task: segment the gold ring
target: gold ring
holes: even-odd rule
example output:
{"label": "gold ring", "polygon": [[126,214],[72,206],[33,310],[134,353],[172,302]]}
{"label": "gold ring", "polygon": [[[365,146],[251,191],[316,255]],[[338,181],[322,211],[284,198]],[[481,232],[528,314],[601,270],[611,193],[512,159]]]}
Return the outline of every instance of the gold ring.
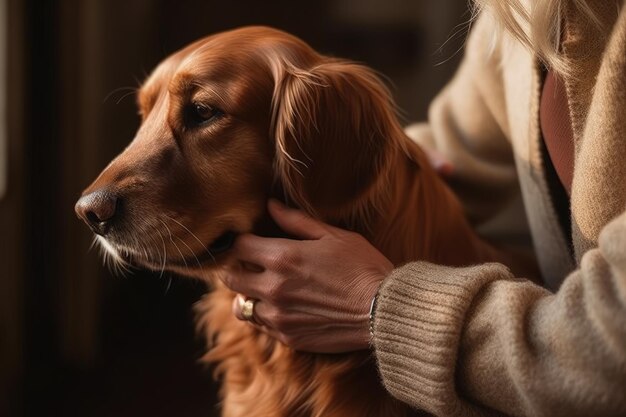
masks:
{"label": "gold ring", "polygon": [[244,319],[248,321],[253,321],[255,302],[256,304],[257,300],[251,298],[247,298],[244,302],[241,307],[241,314]]}

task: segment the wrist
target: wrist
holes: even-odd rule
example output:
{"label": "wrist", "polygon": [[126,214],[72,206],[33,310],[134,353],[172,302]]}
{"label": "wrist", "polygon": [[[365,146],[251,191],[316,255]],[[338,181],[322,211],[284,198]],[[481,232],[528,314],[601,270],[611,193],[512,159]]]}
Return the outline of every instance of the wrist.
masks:
{"label": "wrist", "polygon": [[378,301],[378,294],[382,285],[385,280],[393,272],[393,265],[390,263],[368,279],[361,280],[362,293],[359,297],[360,312],[359,314],[360,318],[359,333],[358,340],[363,348],[372,348],[373,344],[375,317]]}
{"label": "wrist", "polygon": [[363,294],[360,298],[359,304],[361,307],[361,313],[359,313],[359,320],[358,329],[356,335],[356,340],[358,345],[358,349],[369,349],[373,347],[374,316],[376,308],[378,291],[384,279],[380,279],[369,283],[364,287],[366,288]]}

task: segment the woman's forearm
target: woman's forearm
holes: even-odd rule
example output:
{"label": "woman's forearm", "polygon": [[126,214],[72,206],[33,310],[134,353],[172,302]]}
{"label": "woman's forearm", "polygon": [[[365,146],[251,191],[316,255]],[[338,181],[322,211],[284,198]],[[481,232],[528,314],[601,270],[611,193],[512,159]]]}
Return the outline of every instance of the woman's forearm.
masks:
{"label": "woman's forearm", "polygon": [[605,227],[598,248],[586,253],[580,268],[567,277],[559,291],[554,294],[526,280],[516,279],[501,265],[488,264],[466,268],[451,268],[422,263],[409,264],[395,271],[380,289],[374,327],[374,344],[381,374],[388,390],[403,401],[438,415],[472,415],[494,409],[511,415],[566,416],[617,416],[626,414],[626,361],[626,213]]}

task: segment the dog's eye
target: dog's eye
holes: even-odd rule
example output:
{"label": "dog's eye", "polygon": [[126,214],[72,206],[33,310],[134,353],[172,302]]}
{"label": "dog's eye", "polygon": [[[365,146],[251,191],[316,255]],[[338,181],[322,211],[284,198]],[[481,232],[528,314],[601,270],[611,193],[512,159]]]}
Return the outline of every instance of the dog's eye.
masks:
{"label": "dog's eye", "polygon": [[187,124],[191,127],[202,125],[211,121],[224,114],[222,111],[214,107],[201,103],[191,103],[186,112]]}

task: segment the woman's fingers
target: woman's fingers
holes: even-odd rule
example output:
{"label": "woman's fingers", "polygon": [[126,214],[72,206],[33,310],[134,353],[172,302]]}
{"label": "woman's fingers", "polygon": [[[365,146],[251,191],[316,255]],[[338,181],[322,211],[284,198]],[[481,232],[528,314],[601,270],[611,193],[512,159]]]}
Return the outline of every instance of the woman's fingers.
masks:
{"label": "woman's fingers", "polygon": [[284,231],[293,236],[301,239],[312,240],[320,239],[330,231],[327,225],[309,216],[300,210],[290,208],[274,199],[270,199],[268,203],[268,209],[270,214],[279,227]]}
{"label": "woman's fingers", "polygon": [[273,257],[282,250],[281,239],[277,238],[272,238],[262,237],[248,233],[238,235],[231,249],[231,255],[240,262],[244,262],[243,267],[249,269],[253,269],[256,265],[261,271],[265,267],[267,260]]}
{"label": "woman's fingers", "polygon": [[[233,313],[240,320],[245,321],[260,331],[296,350],[330,353],[350,351],[363,349],[369,342],[368,331],[365,337],[350,325],[338,325],[340,332],[336,334],[328,334],[329,324],[327,320],[321,319],[317,316],[311,316],[301,312],[289,309],[283,310],[261,300],[256,300],[254,304],[253,315],[249,320],[243,317],[242,311],[243,303],[247,300],[245,296],[238,294],[233,301]],[[329,345],[333,347],[329,349]]]}
{"label": "woman's fingers", "polygon": [[220,277],[222,281],[227,287],[236,292],[252,298],[259,299],[264,298],[268,288],[274,288],[276,277],[268,274],[252,270],[241,264],[237,264],[226,270]]}
{"label": "woman's fingers", "polygon": [[[249,233],[245,233],[238,236],[231,250],[232,254],[238,261],[258,266],[261,270],[272,266],[273,262],[280,260],[288,249],[293,249],[295,241],[290,239],[260,237]],[[268,203],[268,209],[274,220],[281,229],[294,237],[306,240],[317,240],[330,233],[334,228],[309,216],[300,210],[289,208],[276,200],[272,199]]]}

